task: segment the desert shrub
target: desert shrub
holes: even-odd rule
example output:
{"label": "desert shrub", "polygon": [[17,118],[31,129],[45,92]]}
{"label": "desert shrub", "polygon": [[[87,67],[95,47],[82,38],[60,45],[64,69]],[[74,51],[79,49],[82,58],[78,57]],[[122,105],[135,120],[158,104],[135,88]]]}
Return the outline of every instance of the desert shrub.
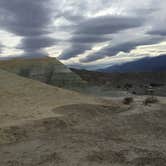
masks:
{"label": "desert shrub", "polygon": [[119,85],[117,85],[117,89],[120,89],[122,87]]}
{"label": "desert shrub", "polygon": [[152,97],[147,97],[144,101],[144,105],[153,104],[153,103],[157,103],[158,101],[157,97],[151,96]]}
{"label": "desert shrub", "polygon": [[150,86],[153,87],[160,87],[165,85],[161,83],[160,83],[150,83]]}
{"label": "desert shrub", "polygon": [[123,104],[129,105],[130,104],[134,101],[133,97],[127,97],[123,99]]}
{"label": "desert shrub", "polygon": [[132,91],[132,94],[136,95],[137,94],[136,91]]}
{"label": "desert shrub", "polygon": [[20,70],[18,74],[21,76],[25,77],[29,77],[30,73],[31,72],[29,68],[24,68],[20,69]]}
{"label": "desert shrub", "polygon": [[129,89],[130,89],[134,86],[132,84],[128,83],[127,82],[124,86],[124,88]]}

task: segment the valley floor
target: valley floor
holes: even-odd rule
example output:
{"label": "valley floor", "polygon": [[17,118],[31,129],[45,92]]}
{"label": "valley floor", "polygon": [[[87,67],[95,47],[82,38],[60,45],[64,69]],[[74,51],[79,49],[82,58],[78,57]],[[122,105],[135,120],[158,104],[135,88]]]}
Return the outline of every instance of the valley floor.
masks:
{"label": "valley floor", "polygon": [[158,98],[159,102],[154,104],[144,105],[143,102],[146,97],[139,97],[134,97],[134,102],[129,105],[124,105],[121,98],[112,98],[105,100],[103,98],[99,104],[69,104],[52,109],[52,113],[50,117],[27,121],[23,123],[1,127],[0,134],[1,141],[0,150],[0,165],[5,166],[162,166],[166,165],[166,113],[165,109],[166,105],[166,98]]}
{"label": "valley floor", "polygon": [[[17,76],[4,71],[0,71],[0,166],[166,166],[166,97],[157,97],[158,100],[152,100],[144,101],[149,96],[136,96],[132,95],[133,100],[126,98],[129,94],[125,92],[115,91],[108,94],[104,93],[100,95],[100,91],[93,89],[91,95],[74,92],[51,86],[35,81]],[[94,96],[96,92],[97,97]]]}

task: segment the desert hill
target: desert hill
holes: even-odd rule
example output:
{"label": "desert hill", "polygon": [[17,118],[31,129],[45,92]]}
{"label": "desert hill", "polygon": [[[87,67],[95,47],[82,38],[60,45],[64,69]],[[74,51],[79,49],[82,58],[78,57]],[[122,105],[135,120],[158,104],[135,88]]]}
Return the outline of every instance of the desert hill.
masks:
{"label": "desert hill", "polygon": [[78,166],[112,166],[116,165],[121,166],[148,166],[165,166],[166,160],[166,117],[165,110],[166,102],[165,98],[158,97],[156,101],[145,105],[144,103],[146,96],[133,96],[133,102],[124,104],[122,95],[116,98],[98,98],[89,95],[85,95],[46,84],[36,80],[28,79],[6,71],[0,70],[0,165],[5,166]]}
{"label": "desert hill", "polygon": [[29,59],[17,58],[9,60],[0,61],[0,68],[9,72],[12,72],[24,77],[26,77],[40,81],[51,85],[55,85],[55,86],[68,88],[79,87],[84,86],[85,82],[81,80],[81,78],[69,69],[55,58],[44,57],[44,58],[36,58]]}
{"label": "desert hill", "polygon": [[166,118],[165,109],[166,103],[165,98],[158,97],[158,102],[144,105],[145,96],[139,97],[134,96],[134,101],[128,105],[122,103],[123,95],[116,99],[111,98],[106,100],[101,98],[97,98],[66,90],[45,84],[40,82],[25,78],[19,76],[0,69],[0,165],[5,166],[67,166],[86,166],[90,165],[95,166],[112,166],[116,165],[121,166],[144,166],[148,165],[153,166],[165,166],[166,160]]}
{"label": "desert hill", "polygon": [[93,102],[91,103],[95,102],[95,98],[85,96],[75,92],[48,85],[37,81],[18,76],[18,75],[10,73],[6,71],[0,70],[0,121],[0,125],[3,125],[20,121],[24,121],[39,118],[39,119],[43,117],[52,116],[51,110],[59,106],[77,103],[88,103],[88,101]]}

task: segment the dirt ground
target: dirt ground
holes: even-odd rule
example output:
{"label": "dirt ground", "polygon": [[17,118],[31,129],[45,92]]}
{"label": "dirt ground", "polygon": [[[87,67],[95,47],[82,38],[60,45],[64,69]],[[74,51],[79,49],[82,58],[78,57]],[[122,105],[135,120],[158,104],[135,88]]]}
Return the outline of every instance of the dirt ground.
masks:
{"label": "dirt ground", "polygon": [[97,98],[49,86],[41,83],[16,76],[5,72],[1,72],[0,77],[0,162],[0,166],[166,166],[166,98],[162,97],[158,97],[158,102],[145,105],[144,102],[146,96],[133,96],[134,100],[131,104],[127,105],[123,104],[123,96],[102,98]]}
{"label": "dirt ground", "polygon": [[109,105],[83,104],[75,104],[63,106],[53,109],[52,111],[55,116],[31,121],[18,125],[1,128],[1,137],[5,142],[1,140],[0,151],[0,165],[5,166],[84,166],[152,166],[162,166],[166,165],[166,119],[165,104],[159,103],[146,106],[139,99],[129,106],[123,105],[119,106],[115,104],[114,106]]}

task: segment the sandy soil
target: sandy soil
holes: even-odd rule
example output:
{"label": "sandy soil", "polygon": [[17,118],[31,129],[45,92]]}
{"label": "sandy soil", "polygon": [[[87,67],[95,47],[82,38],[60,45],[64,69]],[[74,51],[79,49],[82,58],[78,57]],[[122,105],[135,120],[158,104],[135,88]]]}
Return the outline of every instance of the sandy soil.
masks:
{"label": "sandy soil", "polygon": [[85,103],[95,103],[93,104],[100,102],[97,98],[90,96],[86,95],[82,95],[73,91],[70,91],[63,89],[51,86],[48,85],[40,82],[18,76],[14,74],[9,73],[5,71],[0,70],[0,125],[2,126],[10,124],[19,123],[22,121],[37,119],[44,118],[52,116],[54,116],[51,110],[56,107],[57,107],[70,104]]}
{"label": "sandy soil", "polygon": [[134,102],[129,105],[122,104],[122,96],[118,98],[113,98],[101,99],[53,87],[34,81],[26,79],[1,71],[0,78],[0,162],[0,166],[166,166],[166,98],[158,98],[160,102],[147,105],[144,105],[143,102],[146,96],[134,97]]}

